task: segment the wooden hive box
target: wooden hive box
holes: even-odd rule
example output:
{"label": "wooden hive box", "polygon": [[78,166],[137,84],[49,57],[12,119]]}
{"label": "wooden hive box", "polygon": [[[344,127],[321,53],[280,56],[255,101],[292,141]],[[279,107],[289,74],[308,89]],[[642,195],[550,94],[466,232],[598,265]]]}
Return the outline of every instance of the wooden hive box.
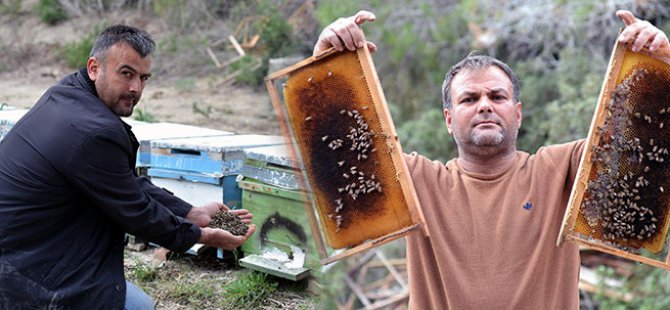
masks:
{"label": "wooden hive box", "polygon": [[[353,52],[338,52],[331,50],[269,75],[266,82],[287,145],[296,146],[289,150],[294,157],[301,160],[304,173],[298,180],[313,193],[312,204],[306,206],[315,238],[319,248],[323,265],[398,238],[423,227],[423,221],[418,202],[388,108],[368,50],[363,48]],[[329,247],[343,250],[329,257],[325,248],[324,237]]]}
{"label": "wooden hive box", "polygon": [[[260,135],[218,135],[220,136],[198,137],[175,139],[160,139],[151,141],[150,158],[151,167],[147,173],[157,185],[163,186],[179,195],[195,195],[196,199],[218,200],[216,196],[210,197],[201,193],[210,193],[218,191],[218,197],[223,197],[223,202],[232,209],[239,209],[241,205],[241,191],[237,185],[236,178],[242,169],[244,157],[243,149],[261,146],[278,145],[283,144],[283,138],[278,136]],[[190,189],[195,186],[202,188],[204,192],[197,192]]]}
{"label": "wooden hive box", "polygon": [[[283,188],[246,177],[240,176],[237,183],[242,190],[242,205],[254,215],[252,221],[257,227],[257,232],[248,239],[241,247],[245,257],[255,254],[261,257],[268,251],[280,251],[295,259],[304,259],[304,264],[290,268],[280,265],[275,268],[269,268],[272,264],[263,265],[250,263],[247,267],[294,280],[309,274],[308,268],[317,270],[320,265],[319,255],[315,245],[304,206],[309,200],[309,195],[303,191]],[[288,269],[299,269],[298,274],[292,274],[296,271]]]}
{"label": "wooden hive box", "polygon": [[670,221],[670,99],[670,66],[642,53],[635,53],[618,41],[614,48],[587,139],[585,148],[558,240],[558,245],[567,240],[601,251],[670,270],[670,256],[668,252],[667,234]]}
{"label": "wooden hive box", "polygon": [[271,185],[286,189],[295,190],[299,190],[298,182],[296,179],[296,175],[300,174],[300,163],[296,160],[290,157],[288,149],[285,145],[277,145],[273,146],[267,146],[245,149],[244,152],[245,157],[240,174],[263,182]]}
{"label": "wooden hive box", "polygon": [[233,135],[232,132],[211,129],[187,125],[171,123],[146,123],[128,122],[128,120],[123,120],[132,126],[132,131],[140,144],[136,164],[138,168],[149,168],[151,165],[151,141],[170,139],[178,139],[200,137],[220,136],[225,135]]}

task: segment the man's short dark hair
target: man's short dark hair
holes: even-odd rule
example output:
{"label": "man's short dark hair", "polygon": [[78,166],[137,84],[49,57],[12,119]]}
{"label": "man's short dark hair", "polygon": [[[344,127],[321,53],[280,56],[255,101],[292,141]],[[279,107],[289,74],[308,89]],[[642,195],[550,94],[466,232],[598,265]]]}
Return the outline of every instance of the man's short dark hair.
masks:
{"label": "man's short dark hair", "polygon": [[520,81],[518,77],[510,67],[505,63],[493,57],[482,55],[468,55],[468,56],[455,65],[451,67],[445,76],[445,79],[442,86],[443,109],[451,109],[452,105],[452,100],[450,92],[451,84],[453,79],[458,73],[464,69],[469,70],[479,69],[494,66],[500,68],[508,77],[511,81],[513,86],[513,95],[515,103],[520,101]]}
{"label": "man's short dark hair", "polygon": [[123,25],[115,25],[107,28],[100,33],[95,42],[90,53],[90,57],[95,57],[102,62],[103,62],[110,47],[120,42],[125,42],[135,50],[143,58],[151,54],[155,46],[155,43],[150,35],[145,31],[131,26]]}

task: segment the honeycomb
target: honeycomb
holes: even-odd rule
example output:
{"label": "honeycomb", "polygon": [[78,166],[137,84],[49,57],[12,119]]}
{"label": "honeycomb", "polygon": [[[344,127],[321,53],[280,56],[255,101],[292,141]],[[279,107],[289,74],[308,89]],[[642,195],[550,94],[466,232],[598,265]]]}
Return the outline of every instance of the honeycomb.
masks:
{"label": "honeycomb", "polygon": [[663,250],[669,225],[670,185],[670,66],[647,56],[624,49],[619,72],[603,90],[609,95],[609,100],[599,102],[606,105],[601,116],[594,119],[594,138],[587,145],[586,159],[590,164],[590,169],[583,171],[588,177],[583,197],[579,204],[574,230],[590,239],[595,239],[621,250],[636,254],[642,253],[642,248],[656,255]]}
{"label": "honeycomb", "polygon": [[296,69],[288,74],[288,78],[283,85],[284,108],[304,166],[307,179],[313,193],[319,221],[328,243],[334,249],[356,246],[366,241],[381,237],[414,225],[400,178],[404,177],[394,164],[392,156],[402,156],[395,145],[395,138],[382,121],[391,118],[379,113],[389,113],[375,108],[372,91],[379,89],[374,84],[370,85],[364,75],[364,68],[356,52],[340,52]]}

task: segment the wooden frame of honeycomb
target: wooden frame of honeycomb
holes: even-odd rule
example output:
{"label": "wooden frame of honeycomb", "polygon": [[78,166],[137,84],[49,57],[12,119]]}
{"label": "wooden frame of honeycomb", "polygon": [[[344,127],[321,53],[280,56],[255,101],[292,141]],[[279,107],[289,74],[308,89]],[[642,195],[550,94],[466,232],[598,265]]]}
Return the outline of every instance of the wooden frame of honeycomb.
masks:
{"label": "wooden frame of honeycomb", "polygon": [[670,254],[668,250],[667,234],[670,221],[670,134],[666,125],[670,125],[670,66],[645,54],[631,51],[626,45],[617,42],[614,47],[597,106],[592,120],[583,155],[557,242],[559,247],[566,239],[589,248],[665,269],[670,269]]}
{"label": "wooden frame of honeycomb", "polygon": [[327,264],[394,240],[418,230],[427,235],[421,210],[385,99],[368,48],[364,47],[354,52],[329,50],[271,74],[265,80],[282,131],[292,156],[301,159],[303,174],[299,179],[300,185],[312,193],[305,206],[322,264]]}

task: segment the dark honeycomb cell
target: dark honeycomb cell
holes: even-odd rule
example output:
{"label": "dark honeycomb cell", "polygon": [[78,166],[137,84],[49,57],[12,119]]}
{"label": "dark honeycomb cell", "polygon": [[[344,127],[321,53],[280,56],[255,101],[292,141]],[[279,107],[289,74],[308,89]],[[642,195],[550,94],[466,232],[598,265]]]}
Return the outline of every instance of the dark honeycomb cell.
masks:
{"label": "dark honeycomb cell", "polygon": [[372,100],[370,87],[365,80],[362,68],[354,52],[344,52],[302,68],[290,74],[283,90],[289,121],[303,159],[309,184],[314,194],[321,223],[330,245],[334,248],[352,246],[396,231],[413,224],[398,176],[398,172],[391,157],[392,147],[390,135],[383,130],[379,115]]}
{"label": "dark honeycomb cell", "polygon": [[610,243],[622,249],[637,253],[642,247],[656,254],[661,251],[666,238],[670,193],[664,189],[670,189],[670,138],[668,128],[665,124],[670,122],[670,73],[665,69],[643,64],[639,64],[627,72],[623,81],[616,86],[607,105],[607,116],[597,128],[597,133],[600,137],[598,145],[592,146],[592,169],[589,176],[589,181],[581,205],[578,221],[586,230],[581,233]]}

